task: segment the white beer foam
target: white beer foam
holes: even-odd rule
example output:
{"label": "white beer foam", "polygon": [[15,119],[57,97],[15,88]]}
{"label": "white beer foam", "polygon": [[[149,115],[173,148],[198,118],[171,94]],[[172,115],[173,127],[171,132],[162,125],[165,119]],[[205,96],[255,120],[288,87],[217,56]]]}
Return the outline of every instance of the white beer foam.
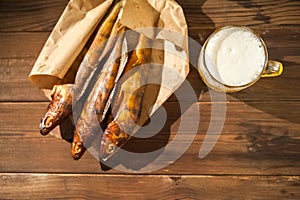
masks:
{"label": "white beer foam", "polygon": [[210,59],[206,59],[206,63],[209,71],[213,77],[223,84],[230,86],[240,86],[248,84],[257,79],[263,69],[265,62],[266,56],[264,48],[262,43],[257,36],[253,33],[247,30],[240,28],[236,27],[232,27],[221,30],[214,35],[210,40],[207,45],[206,52],[206,56]]}

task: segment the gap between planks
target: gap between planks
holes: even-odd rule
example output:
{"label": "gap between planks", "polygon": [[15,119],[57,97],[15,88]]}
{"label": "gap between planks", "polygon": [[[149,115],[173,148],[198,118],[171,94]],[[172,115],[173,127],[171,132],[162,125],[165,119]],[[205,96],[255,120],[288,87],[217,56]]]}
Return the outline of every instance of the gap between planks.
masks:
{"label": "gap between planks", "polygon": [[300,180],[300,174],[294,174],[290,175],[282,174],[271,174],[273,175],[265,174],[249,174],[245,173],[241,174],[191,174],[170,174],[150,173],[152,174],[146,173],[126,173],[122,174],[118,173],[84,173],[86,172],[79,173],[53,172],[0,172],[0,177],[3,176],[15,176],[13,175],[26,176],[30,175],[37,176],[54,176],[75,177],[81,176],[90,177],[104,177],[102,176],[109,177],[129,177],[127,178],[134,177],[136,178],[141,177],[149,177],[147,178],[156,177],[161,177],[165,178],[170,177],[191,178],[197,178],[218,177],[238,177],[236,178],[245,177],[256,177],[267,178],[272,177],[293,178],[293,176],[296,180]]}

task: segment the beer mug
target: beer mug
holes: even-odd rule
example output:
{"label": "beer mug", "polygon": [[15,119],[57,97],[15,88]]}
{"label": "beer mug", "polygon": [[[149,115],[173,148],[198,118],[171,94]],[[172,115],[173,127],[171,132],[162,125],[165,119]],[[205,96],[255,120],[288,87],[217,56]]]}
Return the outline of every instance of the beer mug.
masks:
{"label": "beer mug", "polygon": [[216,30],[210,35],[202,47],[199,58],[198,70],[203,81],[211,88],[217,91],[224,92],[238,92],[252,85],[262,77],[272,77],[279,76],[283,71],[283,67],[282,63],[268,59],[268,53],[266,45],[260,36],[250,28],[239,26],[226,26]]}

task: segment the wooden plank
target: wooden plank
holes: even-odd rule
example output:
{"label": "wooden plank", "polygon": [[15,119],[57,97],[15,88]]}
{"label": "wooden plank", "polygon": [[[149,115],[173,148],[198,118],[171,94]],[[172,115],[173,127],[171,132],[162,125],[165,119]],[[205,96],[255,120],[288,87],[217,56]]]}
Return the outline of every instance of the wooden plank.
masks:
{"label": "wooden plank", "polygon": [[[185,13],[188,24],[191,27],[216,27],[233,24],[240,25],[245,25],[253,27],[265,27],[269,28],[282,27],[289,25],[289,27],[299,27],[299,23],[300,17],[299,13],[300,5],[299,1],[285,0],[265,0],[267,1],[254,0],[250,2],[246,0],[240,1],[232,0],[208,1],[178,0],[179,4],[182,6]],[[65,7],[68,1],[66,0],[55,0],[51,1],[47,0],[40,1],[28,0],[2,0],[0,6],[0,31],[4,32],[19,31],[50,31],[54,26]]]}
{"label": "wooden plank", "polygon": [[22,174],[14,173],[10,174],[4,173],[0,175],[0,190],[1,198],[6,199],[71,199],[100,199],[152,199],[258,199],[299,199],[300,195],[299,184],[300,186],[300,176],[209,176],[186,176],[134,175],[112,175],[76,174]]}
{"label": "wooden plank", "polygon": [[46,97],[43,95],[42,91],[32,84],[28,77],[34,62],[34,59],[27,59],[24,58],[20,59],[0,59],[0,101],[48,101]]}
{"label": "wooden plank", "polygon": [[299,21],[300,17],[299,13],[300,5],[299,1],[283,0],[271,1],[273,0],[259,1],[260,0],[250,2],[246,0],[231,0],[209,1],[199,1],[195,2],[191,0],[189,1],[179,0],[185,11],[187,22],[190,27],[218,27],[226,25],[233,25],[231,24],[255,27],[273,28],[278,27],[299,27]]}
{"label": "wooden plank", "polygon": [[[198,132],[205,133],[211,120],[211,107],[219,104],[226,109],[226,121],[223,129],[223,133],[238,134],[245,133],[250,131],[254,132],[255,130],[260,129],[264,130],[269,127],[274,133],[281,134],[288,132],[292,136],[296,136],[300,128],[297,124],[300,118],[300,103],[297,101],[267,101],[265,102],[241,102],[219,103],[212,103],[200,102],[196,103],[190,102],[182,102],[181,106],[186,108],[180,108],[180,104],[177,102],[166,102],[161,109],[165,110],[167,116],[166,125],[172,125],[171,129],[169,130],[164,127],[163,131],[167,130],[171,132],[176,132],[180,123],[181,123],[180,118],[185,117],[183,122],[189,124],[196,123],[193,121],[187,121],[200,115],[200,125]],[[23,137],[40,137],[40,135],[32,135],[32,132],[38,132],[38,125],[42,116],[45,112],[48,104],[47,102],[42,103],[36,102],[30,103],[0,103],[0,125],[1,137],[7,136],[12,137],[14,136],[5,134],[17,132],[18,133],[23,132]],[[157,112],[157,114],[153,115],[153,119],[160,117],[161,112]],[[251,124],[253,125],[253,130],[249,129]],[[278,130],[272,130],[274,129],[271,127],[278,128]],[[197,109],[199,109],[200,114],[198,113]]]}
{"label": "wooden plank", "polygon": [[[152,173],[169,174],[241,174],[300,175],[299,145],[300,141],[299,132],[300,102],[270,102],[252,104],[240,103],[228,103],[225,123],[219,139],[211,152],[203,160],[198,157],[199,151],[211,121],[211,103],[200,103],[188,107],[181,116],[177,103],[166,103],[166,111],[169,117],[164,127],[155,135],[146,139],[136,138],[131,140],[124,148],[129,151],[142,153],[154,151],[164,147],[168,143],[173,142],[177,144],[184,143],[185,147],[189,147],[187,136],[195,137],[192,144],[186,151],[179,149],[173,149],[171,153],[185,153],[177,160],[168,161],[163,168],[156,170]],[[38,128],[39,119],[46,107],[46,103],[22,103],[0,103],[0,148],[4,150],[0,156],[0,168],[2,172],[34,172],[93,173],[120,173],[120,171],[112,170],[105,172],[101,171],[98,161],[91,154],[85,154],[80,161],[73,161],[70,154],[70,143],[49,136],[45,137],[39,135]],[[119,153],[113,161],[119,166],[124,166],[128,170],[140,170],[152,164],[159,154],[152,157],[143,157],[139,160],[134,157],[126,157]],[[197,122],[195,120],[198,114],[194,106],[200,106],[200,123],[197,132],[189,132],[185,129],[178,133],[179,126],[190,127]],[[178,134],[185,135],[180,141],[172,139]],[[214,126],[222,125],[221,121],[215,121]],[[210,134],[218,134],[216,131]],[[209,142],[214,142],[210,138]]]}
{"label": "wooden plank", "polygon": [[53,28],[68,2],[68,0],[42,0],[38,1],[32,0],[1,0],[0,5],[0,32],[31,31],[48,31]]}
{"label": "wooden plank", "polygon": [[[0,58],[25,58],[29,57],[36,58],[43,46],[49,36],[50,32],[36,32],[32,33],[24,32],[17,32],[15,33],[0,33],[0,45],[6,47],[0,50]],[[262,36],[266,43],[269,48],[300,48],[300,42],[298,38],[300,37],[300,31],[296,29],[291,29],[290,27],[287,29],[283,29],[255,28],[254,30],[258,32]],[[214,29],[214,28],[191,27],[189,31],[189,36],[191,37],[201,44],[203,44],[204,41]],[[280,53],[287,53],[284,51]]]}
{"label": "wooden plank", "polygon": [[[240,175],[244,174],[255,175],[299,175],[300,171],[299,150],[295,149],[299,146],[299,139],[292,139],[281,137],[274,138],[275,147],[268,148],[268,145],[273,145],[272,139],[265,141],[260,141],[253,145],[248,142],[243,143],[219,142],[205,159],[199,159],[198,154],[202,143],[199,141],[195,141],[179,160],[163,161],[159,163],[154,163],[155,159],[162,154],[155,154],[149,157],[145,155],[122,157],[123,154],[118,153],[117,157],[113,161],[109,161],[107,165],[113,168],[106,171],[101,170],[99,162],[88,152],[78,161],[74,161],[71,156],[70,149],[70,144],[54,138],[22,139],[20,135],[18,139],[1,139],[0,144],[2,150],[0,168],[2,172],[25,172],[41,173],[45,172],[50,173],[108,173],[134,173],[147,171],[147,173],[160,174],[191,174],[208,175],[212,174],[221,175],[228,175],[233,174]],[[150,140],[139,142],[131,140],[131,144],[127,144],[126,149],[131,152],[155,150],[164,147],[166,141],[162,140]],[[289,146],[292,146],[293,150],[289,150]],[[247,136],[235,136],[238,138]]]}
{"label": "wooden plank", "polygon": [[7,47],[5,48],[1,48],[0,53],[0,58],[36,58],[40,52],[50,33],[48,32],[39,32],[37,33],[0,33],[0,43],[1,47]]}
{"label": "wooden plank", "polygon": [[[291,85],[300,85],[300,75],[298,72],[298,66],[300,63],[300,57],[298,56],[299,48],[286,48],[285,51],[275,48],[270,48],[270,58],[278,58],[284,65],[284,73],[280,77],[272,78],[263,78],[249,88],[238,93],[228,94],[226,96],[226,101],[245,101],[288,100],[300,100],[300,95],[299,90],[295,90]],[[28,79],[28,76],[36,58],[9,58],[7,59],[0,59],[0,101],[47,101],[42,92],[35,87]],[[201,79],[196,69],[192,67],[187,79],[199,101],[207,102],[211,101],[207,87]],[[176,95],[184,95],[186,92],[183,86],[176,91]],[[175,94],[169,98],[169,102],[176,101]]]}

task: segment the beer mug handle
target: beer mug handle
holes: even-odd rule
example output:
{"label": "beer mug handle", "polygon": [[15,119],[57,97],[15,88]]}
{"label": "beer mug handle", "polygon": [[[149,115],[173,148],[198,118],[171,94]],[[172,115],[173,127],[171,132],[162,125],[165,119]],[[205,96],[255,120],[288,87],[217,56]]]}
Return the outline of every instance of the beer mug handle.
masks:
{"label": "beer mug handle", "polygon": [[275,77],[281,75],[283,71],[283,67],[282,63],[281,63],[277,61],[269,60],[267,64],[267,66],[265,70],[262,74],[261,77]]}

